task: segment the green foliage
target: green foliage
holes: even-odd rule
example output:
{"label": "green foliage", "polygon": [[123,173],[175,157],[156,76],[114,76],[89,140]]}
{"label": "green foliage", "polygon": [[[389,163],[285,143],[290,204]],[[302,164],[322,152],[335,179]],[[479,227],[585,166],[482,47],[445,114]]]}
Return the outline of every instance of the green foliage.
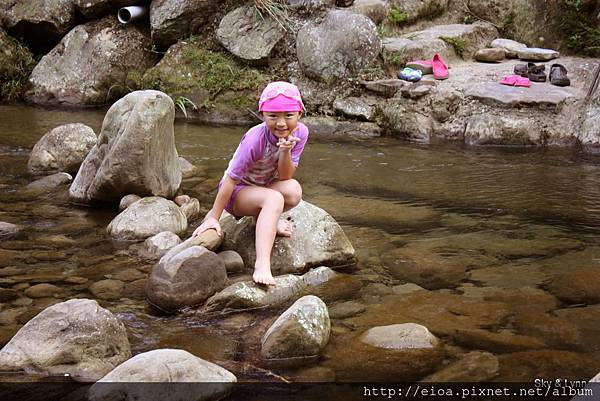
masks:
{"label": "green foliage", "polygon": [[386,18],[387,22],[397,25],[400,25],[404,23],[408,20],[408,14],[404,11],[394,6],[390,10]]}
{"label": "green foliage", "polygon": [[199,108],[194,104],[194,102],[187,98],[183,96],[179,96],[174,102],[177,107],[181,110],[186,118],[188,118],[187,110],[187,106],[192,106],[195,111]]}
{"label": "green foliage", "polygon": [[475,18],[470,14],[465,14],[463,18],[463,23],[466,24],[471,24],[475,22]]}
{"label": "green foliage", "polygon": [[406,57],[402,51],[395,52],[391,52],[384,49],[380,52],[385,65],[397,69],[405,65],[408,60],[406,60]]}
{"label": "green foliage", "polygon": [[440,39],[449,44],[453,47],[458,56],[462,58],[465,50],[468,45],[468,40],[460,37],[451,37],[441,36]]}
{"label": "green foliage", "polygon": [[19,100],[23,94],[23,88],[27,80],[36,64],[36,61],[27,47],[17,40],[9,37],[3,34],[0,39],[3,48],[0,55],[0,98],[10,101]]}
{"label": "green foliage", "polygon": [[598,11],[593,2],[589,2],[585,5],[579,0],[562,0],[562,17],[559,24],[559,29],[565,38],[565,43],[568,48],[580,54],[593,57],[600,57],[600,29],[596,17]]}

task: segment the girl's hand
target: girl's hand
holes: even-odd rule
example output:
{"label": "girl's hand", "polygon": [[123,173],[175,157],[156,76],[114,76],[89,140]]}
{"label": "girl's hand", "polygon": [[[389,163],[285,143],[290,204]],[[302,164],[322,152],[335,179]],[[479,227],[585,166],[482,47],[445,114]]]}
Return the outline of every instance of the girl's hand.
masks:
{"label": "girl's hand", "polygon": [[208,229],[215,229],[217,233],[217,234],[220,238],[222,236],[222,232],[221,227],[219,221],[215,218],[211,216],[208,216],[202,223],[199,227],[196,228],[191,237],[198,236]]}
{"label": "girl's hand", "polygon": [[293,135],[293,133],[288,136],[288,137],[284,138],[280,138],[277,144],[277,146],[281,149],[285,151],[289,151],[293,148],[296,143],[300,141],[300,138]]}

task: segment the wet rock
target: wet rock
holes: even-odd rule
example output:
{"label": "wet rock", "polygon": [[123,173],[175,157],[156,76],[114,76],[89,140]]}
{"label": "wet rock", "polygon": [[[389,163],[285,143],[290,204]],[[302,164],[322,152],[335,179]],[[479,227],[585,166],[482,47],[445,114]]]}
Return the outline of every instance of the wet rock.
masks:
{"label": "wet rock", "polygon": [[245,61],[253,63],[263,63],[267,62],[272,51],[279,42],[285,35],[285,31],[275,19],[269,17],[265,18],[257,13],[255,8],[249,5],[245,5],[234,10],[227,14],[221,21],[217,30],[216,35],[217,40],[231,53]]}
{"label": "wet rock", "polygon": [[179,0],[175,1],[163,0],[160,0],[151,2],[150,9],[150,23],[152,40],[159,48],[166,48],[175,43],[180,39],[187,37],[198,32],[203,26],[209,22],[216,8],[216,3],[209,0]]}
{"label": "wet rock", "polygon": [[454,341],[467,347],[471,348],[487,350],[491,352],[515,352],[533,349],[540,349],[548,347],[545,342],[535,337],[515,334],[507,330],[502,330],[498,332],[493,332],[481,329],[473,329],[459,330],[453,335]]}
{"label": "wet rock", "polygon": [[559,57],[559,52],[551,49],[535,48],[525,48],[523,49],[519,49],[517,53],[518,58],[522,60],[541,61],[548,61]]}
{"label": "wet rock", "polygon": [[424,382],[489,382],[498,375],[499,369],[499,365],[498,358],[491,353],[478,351],[473,351],[465,355],[459,360],[421,380]]}
{"label": "wet rock", "polygon": [[[281,218],[290,220],[294,227],[294,233],[290,238],[280,237],[276,238],[272,251],[271,268],[274,275],[306,271],[309,267],[323,265],[332,267],[354,263],[354,249],[341,228],[330,215],[323,210],[303,200],[299,205],[287,212],[282,214]],[[237,221],[228,213],[221,220],[221,225],[225,235],[224,250],[234,250],[241,255],[246,266],[254,266],[255,258],[255,227],[252,218],[246,217]]]}
{"label": "wet rock", "polygon": [[187,229],[187,220],[185,215],[177,206],[174,202],[160,197],[147,197],[133,204],[122,212],[111,221],[107,228],[107,233],[113,238],[120,240],[141,240],[152,236],[164,231],[169,231],[179,234],[183,234]]}
{"label": "wet rock", "polygon": [[[600,318],[600,305],[593,305],[595,306],[590,306],[574,308],[568,308],[555,310],[553,313],[556,317],[563,320],[563,322],[568,322],[572,327],[578,331],[579,335],[579,343],[582,344],[585,350],[600,351],[600,345],[596,340],[600,335],[600,328],[597,323]],[[570,338],[566,335],[558,338]]]}
{"label": "wet rock", "polygon": [[591,356],[568,351],[550,350],[538,350],[534,351],[516,352],[498,356],[500,364],[500,377],[507,382],[527,382],[532,377],[545,377],[558,378],[564,373],[567,366],[569,370],[569,377],[578,378],[589,377],[591,367],[593,370],[594,362]]}
{"label": "wet rock", "polygon": [[[87,204],[96,201],[116,202],[124,196],[131,193],[143,196],[152,195],[173,198],[181,182],[181,173],[173,134],[174,104],[170,97],[160,91],[148,90],[132,92],[112,105],[104,118],[103,127],[97,142],[84,161],[69,191],[70,198],[73,202]],[[152,155],[148,155],[149,149],[152,149]]]}
{"label": "wet rock", "polygon": [[547,288],[553,295],[566,302],[573,303],[580,303],[595,304],[600,302],[600,269],[596,268],[579,268],[556,275]]}
{"label": "wet rock", "polygon": [[67,373],[77,381],[94,381],[98,380],[116,366],[130,357],[131,353],[126,331],[122,323],[107,310],[100,307],[95,300],[79,299],[62,302],[47,308],[21,328],[5,347],[0,352],[0,371],[17,371],[22,370],[52,375],[62,375]]}
{"label": "wet rock", "polygon": [[179,159],[180,168],[182,173],[182,178],[184,179],[194,177],[198,175],[199,171],[199,169],[191,163],[184,158],[180,156],[178,159]]}
{"label": "wet rock", "polygon": [[334,101],[333,106],[335,111],[347,117],[367,121],[372,121],[374,114],[374,101],[368,101],[363,98],[357,97],[350,97],[348,98],[338,98]]}
{"label": "wet rock", "polygon": [[233,251],[224,251],[217,254],[221,258],[226,268],[227,273],[235,273],[244,271],[245,268],[243,259],[241,257],[237,252]]}
{"label": "wet rock", "polygon": [[200,304],[217,292],[225,287],[227,275],[224,263],[216,254],[201,246],[192,246],[177,253],[173,252],[177,247],[166,254],[153,269],[148,282],[146,293],[148,301],[154,306],[166,312],[172,312],[186,306],[194,306]]}
{"label": "wet rock", "polygon": [[88,153],[95,144],[97,139],[93,129],[83,124],[77,123],[73,124],[67,124],[59,126],[46,133],[35,145],[32,150],[29,157],[27,166],[29,172],[33,173],[50,172],[59,172],[76,173]]}
{"label": "wet rock", "polygon": [[60,173],[56,173],[34,181],[27,185],[27,188],[30,189],[42,191],[51,191],[63,185],[71,183],[73,179],[71,175],[67,173],[62,172]]}
{"label": "wet rock", "polygon": [[200,204],[198,198],[191,198],[188,202],[180,206],[180,210],[183,212],[186,217],[188,222],[190,222],[198,219],[200,215]]}
{"label": "wet rock", "polygon": [[43,244],[41,245],[46,245],[58,248],[65,248],[72,247],[78,244],[78,242],[71,238],[61,234],[56,235],[51,235],[47,236],[39,237],[35,239],[36,243]]}
{"label": "wet rock", "polygon": [[134,203],[142,199],[140,196],[134,194],[130,194],[121,198],[119,205],[119,212],[121,212],[126,209]]}
{"label": "wet rock", "polygon": [[76,106],[105,104],[110,96],[109,89],[116,84],[122,84],[130,71],[143,71],[155,64],[155,55],[145,50],[151,45],[149,39],[131,23],[125,27],[119,24],[116,18],[111,16],[78,26],[69,32],[55,48],[43,57],[33,70],[29,79],[33,89],[27,93],[28,100],[36,104],[53,105],[58,104]]}
{"label": "wet rock", "polygon": [[109,275],[112,276],[109,278],[116,280],[127,282],[133,281],[147,277],[146,276],[146,275],[138,270],[133,268],[128,268],[113,275]]}
{"label": "wet rock", "polygon": [[4,2],[8,3],[2,19],[5,26],[15,37],[23,37],[36,48],[45,50],[49,48],[59,41],[61,37],[69,31],[75,24],[75,10],[72,0],[54,0],[52,1],[42,1],[28,2],[18,1]]}
{"label": "wet rock", "polygon": [[389,1],[384,0],[355,0],[349,10],[355,13],[364,15],[368,17],[376,24],[380,24],[387,17],[390,7]]}
{"label": "wet rock", "polygon": [[126,298],[138,300],[144,300],[146,295],[145,295],[148,279],[144,278],[143,279],[139,279],[125,284],[124,294]]}
{"label": "wet rock", "polygon": [[301,276],[303,281],[307,286],[311,286],[315,287],[329,282],[334,278],[340,276],[340,275],[331,269],[325,266],[321,266],[316,268],[310,269],[308,272]]}
{"label": "wet rock", "polygon": [[487,286],[493,286],[503,288],[537,287],[545,283],[549,278],[538,266],[519,266],[503,265],[499,266],[473,270],[468,273],[468,277],[470,280],[485,284]]}
{"label": "wet rock", "polygon": [[61,288],[51,284],[46,283],[43,283],[32,286],[25,290],[25,295],[31,298],[56,297],[64,295],[64,290]]}
{"label": "wet rock", "polygon": [[190,247],[195,246],[200,246],[205,248],[211,251],[215,251],[221,246],[223,239],[221,236],[220,238],[214,229],[210,229],[197,236],[193,236],[189,238],[169,251],[169,258],[178,253]]}
{"label": "wet rock", "polygon": [[504,61],[505,53],[504,49],[500,48],[491,48],[481,49],[475,52],[473,57],[476,61],[485,62],[501,62],[503,59]]}
{"label": "wet rock", "polygon": [[317,297],[309,295],[299,299],[281,315],[276,320],[261,339],[261,354],[263,358],[268,359],[301,357],[318,355],[328,343],[330,334],[330,322],[327,307],[324,302]]}
{"label": "wet rock", "polygon": [[143,248],[140,252],[141,256],[149,259],[162,257],[168,250],[180,244],[181,240],[179,236],[169,231],[164,231],[146,239],[144,243]]}
{"label": "wet rock", "polygon": [[342,121],[338,121],[331,117],[322,116],[320,117],[307,117],[303,118],[303,122],[306,124],[310,131],[311,135],[318,136],[336,137],[345,138],[349,137],[354,138],[375,138],[381,136],[383,131],[377,124],[368,122]]}
{"label": "wet rock", "polygon": [[556,317],[546,313],[530,312],[523,312],[515,315],[514,325],[520,332],[529,334],[541,338],[551,346],[558,348],[563,347],[571,350],[575,347],[586,346],[580,342],[580,335],[576,326],[571,322],[561,318]]}
{"label": "wet rock", "polygon": [[365,311],[365,306],[356,301],[348,301],[341,303],[335,304],[329,308],[329,316],[333,319],[342,319],[354,316],[359,314]]}
{"label": "wet rock", "polygon": [[117,280],[108,279],[106,280],[101,280],[94,283],[89,287],[89,290],[95,298],[107,300],[113,300],[121,298],[123,293],[124,285],[123,281]]}
{"label": "wet rock", "polygon": [[291,374],[292,379],[294,382],[305,383],[330,383],[335,381],[335,372],[331,369],[319,366],[315,366],[301,369]]}
{"label": "wet rock", "polygon": [[392,287],[392,290],[394,294],[399,295],[412,293],[412,292],[424,290],[424,288],[416,284],[412,283],[406,283],[408,284],[399,285]]}
{"label": "wet rock", "polygon": [[[9,236],[11,236],[18,233],[22,228],[19,226],[15,224],[4,222],[0,222],[0,238],[5,238]],[[1,255],[0,258],[1,260]]]}
{"label": "wet rock", "polygon": [[76,276],[72,276],[65,278],[64,282],[66,283],[73,284],[84,284],[88,282],[89,281],[87,278]]}
{"label": "wet rock", "polygon": [[[533,85],[529,88],[520,88],[512,87],[493,82],[475,84],[467,89],[467,96],[474,98],[487,105],[514,108],[527,106],[528,107],[535,107],[543,109],[559,109],[567,99],[574,96],[568,89],[562,88],[552,85],[549,87],[546,85]],[[483,116],[475,116],[470,119],[479,122]],[[504,119],[496,117],[496,120],[505,121],[509,124],[512,120],[508,119]]]}
{"label": "wet rock", "polygon": [[362,69],[374,59],[380,51],[381,43],[377,31],[376,25],[367,17],[344,10],[329,11],[321,23],[310,22],[300,29],[297,36],[296,43],[297,56],[301,67],[305,75],[317,80],[328,81],[352,75]]}
{"label": "wet rock", "polygon": [[518,58],[518,54],[519,50],[522,50],[528,47],[524,44],[510,39],[499,38],[492,41],[490,45],[493,48],[500,48],[504,50],[506,58]]}
{"label": "wet rock", "polygon": [[385,80],[366,81],[362,81],[361,84],[367,89],[371,91],[379,94],[386,97],[392,97],[403,88],[409,84],[408,82],[403,80],[397,79],[383,79]]}
{"label": "wet rock", "polygon": [[[517,313],[533,311],[540,313],[556,309],[559,304],[559,300],[547,292],[540,289],[528,287],[516,288],[482,287],[469,286],[467,282],[457,289],[463,292],[464,296],[484,299],[489,301],[502,302],[509,308]],[[518,277],[515,277],[515,281],[518,281]]]}
{"label": "wet rock", "polygon": [[4,303],[9,302],[15,300],[20,297],[19,296],[19,292],[14,289],[12,289],[0,288],[0,303]]}
{"label": "wet rock", "polygon": [[83,16],[89,19],[96,19],[110,13],[112,11],[116,12],[118,8],[134,4],[137,2],[130,0],[72,0],[75,6]]}
{"label": "wet rock", "polygon": [[[134,399],[156,401],[168,399],[195,400],[201,401],[208,400],[219,400],[227,396],[231,391],[237,379],[232,373],[217,365],[199,358],[184,350],[174,349],[158,349],[139,354],[118,366],[90,388],[88,395],[89,401],[97,401],[124,397],[128,399]],[[177,386],[142,386],[139,382],[166,383],[177,383]]]}

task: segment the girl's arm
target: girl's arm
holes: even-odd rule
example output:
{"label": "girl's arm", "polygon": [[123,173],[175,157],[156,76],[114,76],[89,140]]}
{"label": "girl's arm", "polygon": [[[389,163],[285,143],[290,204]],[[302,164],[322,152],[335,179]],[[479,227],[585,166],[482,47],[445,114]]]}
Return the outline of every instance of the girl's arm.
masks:
{"label": "girl's arm", "polygon": [[234,180],[229,176],[225,174],[225,178],[219,189],[211,210],[207,214],[203,222],[194,232],[191,236],[196,236],[209,229],[215,229],[220,237],[222,234],[221,228],[219,220],[224,209],[231,196],[234,189],[238,182]]}
{"label": "girl's arm", "polygon": [[293,163],[291,156],[290,147],[280,146],[280,152],[278,162],[278,176],[279,180],[287,180],[292,178],[295,172],[296,168]]}

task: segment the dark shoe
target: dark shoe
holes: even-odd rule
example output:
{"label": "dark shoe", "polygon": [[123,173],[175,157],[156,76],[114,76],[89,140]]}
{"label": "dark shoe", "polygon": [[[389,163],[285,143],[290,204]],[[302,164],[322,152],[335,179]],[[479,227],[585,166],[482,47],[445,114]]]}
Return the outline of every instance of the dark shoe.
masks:
{"label": "dark shoe", "polygon": [[528,68],[527,64],[516,64],[514,68],[514,75],[527,76]]}
{"label": "dark shoe", "polygon": [[535,82],[546,82],[545,65],[543,64],[537,65],[533,63],[529,62],[527,66],[528,71],[526,77],[530,79],[530,81]]}
{"label": "dark shoe", "polygon": [[567,76],[567,69],[563,65],[559,64],[554,64],[550,67],[550,71],[549,78],[550,76],[550,81],[553,85],[560,86],[570,86],[570,80]]}

